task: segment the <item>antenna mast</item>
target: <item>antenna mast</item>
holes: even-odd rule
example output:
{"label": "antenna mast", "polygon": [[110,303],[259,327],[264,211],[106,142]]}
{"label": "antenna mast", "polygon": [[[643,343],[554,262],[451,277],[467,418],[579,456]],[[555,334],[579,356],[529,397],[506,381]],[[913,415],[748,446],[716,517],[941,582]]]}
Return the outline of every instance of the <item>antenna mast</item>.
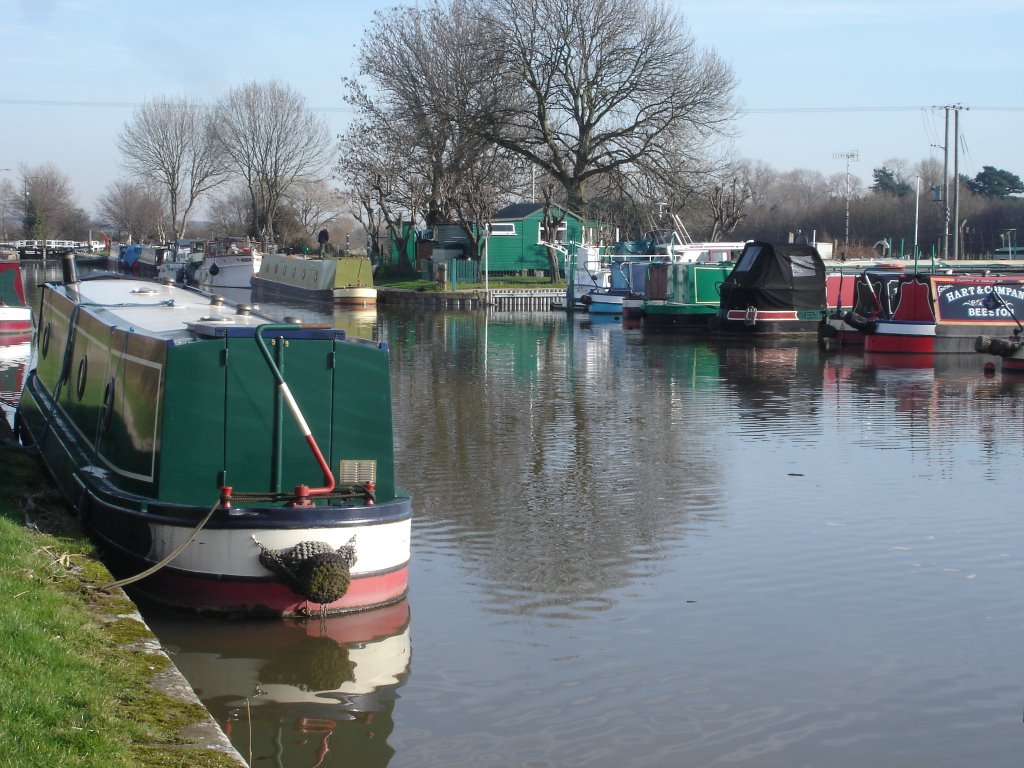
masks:
{"label": "antenna mast", "polygon": [[849,249],[849,226],[850,216],[849,212],[850,198],[850,162],[859,160],[859,150],[852,150],[847,152],[838,152],[833,155],[834,158],[846,160],[846,185],[845,196],[846,200],[845,217],[845,245],[843,254],[844,258],[848,255]]}

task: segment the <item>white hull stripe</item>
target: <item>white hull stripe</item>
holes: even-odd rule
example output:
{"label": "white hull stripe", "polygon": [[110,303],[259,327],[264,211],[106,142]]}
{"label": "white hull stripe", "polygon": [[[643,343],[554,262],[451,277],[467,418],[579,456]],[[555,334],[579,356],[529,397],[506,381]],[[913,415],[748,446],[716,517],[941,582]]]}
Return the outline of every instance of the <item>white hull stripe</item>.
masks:
{"label": "white hull stripe", "polygon": [[927,337],[936,335],[934,323],[904,323],[880,321],[876,327],[876,334],[881,335],[910,336]]}
{"label": "white hull stripe", "polygon": [[[343,527],[278,530],[236,529],[206,529],[200,532],[192,542],[171,564],[175,569],[200,573],[215,573],[237,578],[262,578],[270,573],[258,562],[259,548],[253,541],[253,536],[268,549],[284,549],[305,541],[324,541],[336,549],[345,545],[354,537],[357,560],[351,571],[353,575],[390,570],[406,564],[410,559],[411,519],[396,522]],[[191,528],[150,524],[153,545],[148,557],[157,562],[175,549],[191,532]]]}

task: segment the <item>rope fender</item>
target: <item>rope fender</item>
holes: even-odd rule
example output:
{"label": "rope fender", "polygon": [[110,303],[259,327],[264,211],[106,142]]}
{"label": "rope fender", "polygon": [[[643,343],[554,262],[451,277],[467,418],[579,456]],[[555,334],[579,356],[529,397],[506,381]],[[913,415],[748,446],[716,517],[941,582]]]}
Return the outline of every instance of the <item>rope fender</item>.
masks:
{"label": "rope fender", "polygon": [[252,535],[253,540],[260,549],[259,560],[262,565],[279,576],[284,583],[310,601],[324,605],[334,602],[346,594],[351,581],[351,568],[357,560],[354,536],[344,545],[335,550],[328,543],[321,541],[305,541],[284,549],[271,550]]}

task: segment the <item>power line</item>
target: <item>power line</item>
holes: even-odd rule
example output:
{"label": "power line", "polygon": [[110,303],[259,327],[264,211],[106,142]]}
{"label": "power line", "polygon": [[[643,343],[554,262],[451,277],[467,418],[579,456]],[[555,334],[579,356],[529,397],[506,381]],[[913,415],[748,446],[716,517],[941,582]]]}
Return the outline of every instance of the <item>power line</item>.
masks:
{"label": "power line", "polygon": [[[742,108],[737,111],[742,114],[842,113],[903,112],[929,111],[943,108],[932,105],[920,105],[918,106],[854,106],[772,107]],[[0,105],[15,106],[43,106],[99,108],[136,108],[144,106],[143,102],[98,101],[59,99],[48,100],[40,99],[20,99],[0,98]],[[969,108],[975,112],[979,111],[1002,112],[1024,112],[1024,106],[977,106]],[[354,112],[354,108],[350,106],[317,106],[310,109],[317,112]]]}
{"label": "power line", "polygon": [[[124,108],[133,109],[145,106],[144,102],[127,102],[72,100],[11,99],[0,98],[0,105],[15,106],[71,107],[100,108]],[[340,107],[311,107],[311,110],[318,112],[353,112],[355,108],[348,106]]]}

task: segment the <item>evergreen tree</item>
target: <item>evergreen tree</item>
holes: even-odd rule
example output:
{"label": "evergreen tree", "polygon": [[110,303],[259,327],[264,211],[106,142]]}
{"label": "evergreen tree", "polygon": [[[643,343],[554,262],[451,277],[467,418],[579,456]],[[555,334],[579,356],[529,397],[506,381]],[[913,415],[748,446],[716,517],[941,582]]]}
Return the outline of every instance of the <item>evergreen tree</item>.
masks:
{"label": "evergreen tree", "polygon": [[994,198],[1005,198],[1011,195],[1024,192],[1024,184],[1018,176],[1008,171],[998,169],[992,166],[983,166],[983,170],[977,174],[975,178],[967,182],[969,189],[976,194]]}
{"label": "evergreen tree", "polygon": [[884,166],[873,170],[873,176],[875,183],[870,187],[877,194],[886,194],[895,197],[904,197],[910,194],[913,190],[909,184],[899,179],[898,175],[894,171]]}

